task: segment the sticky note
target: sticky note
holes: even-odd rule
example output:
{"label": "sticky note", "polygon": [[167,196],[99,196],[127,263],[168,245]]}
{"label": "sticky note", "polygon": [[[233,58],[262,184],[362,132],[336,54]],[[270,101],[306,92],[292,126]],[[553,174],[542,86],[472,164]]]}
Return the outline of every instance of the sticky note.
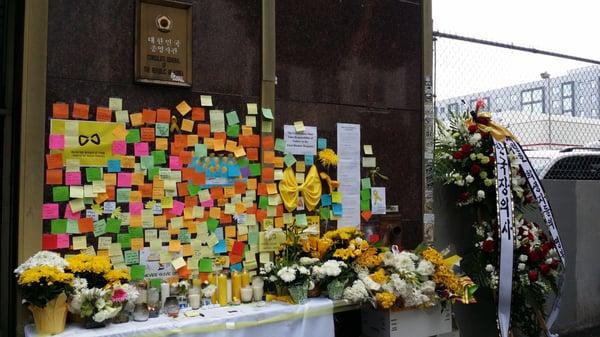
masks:
{"label": "sticky note", "polygon": [[255,103],[247,103],[247,113],[250,115],[256,115],[258,112],[257,108],[257,104]]}
{"label": "sticky note", "polygon": [[42,211],[42,219],[57,219],[59,216],[59,204],[55,203],[45,203],[47,204],[43,204]]}
{"label": "sticky note", "polygon": [[144,278],[145,270],[145,266],[143,265],[132,265],[130,271],[132,281],[136,281],[143,280]]}
{"label": "sticky note", "polygon": [[188,112],[192,110],[193,109],[189,106],[187,102],[183,101],[176,106],[177,111],[183,116],[185,116]]}
{"label": "sticky note", "polygon": [[300,133],[305,131],[305,127],[303,121],[295,121],[294,124],[295,131]]}
{"label": "sticky note", "polygon": [[69,199],[69,187],[67,186],[57,186],[52,188],[52,201],[57,202],[61,202],[68,201]]}
{"label": "sticky note", "polygon": [[102,169],[98,167],[86,167],[85,171],[86,173],[86,181],[89,182],[101,180],[103,179],[102,173]]}
{"label": "sticky note", "polygon": [[262,113],[264,118],[271,120],[273,120],[273,114],[271,109],[269,108],[261,108]]}
{"label": "sticky note", "polygon": [[50,136],[49,134],[49,149],[58,149],[56,150],[64,149],[65,143],[64,135],[55,135],[51,134]]}
{"label": "sticky note", "polygon": [[296,214],[295,217],[296,221],[296,225],[299,226],[303,227],[307,226],[307,219],[306,214],[300,213],[301,214]]}
{"label": "sticky note", "polygon": [[105,220],[103,219],[94,223],[94,228],[93,232],[95,237],[97,237],[105,234],[106,232],[106,227],[107,225]]}
{"label": "sticky note", "polygon": [[110,97],[109,99],[109,103],[108,105],[111,110],[115,111],[122,110],[122,98]]}
{"label": "sticky note", "polygon": [[318,138],[317,141],[317,145],[318,149],[323,149],[327,148],[327,139],[325,138]]}
{"label": "sticky note", "polygon": [[210,110],[209,114],[210,116],[210,128],[212,132],[225,132],[225,128],[224,113],[222,110]]}
{"label": "sticky note", "polygon": [[69,248],[70,244],[70,236],[67,234],[60,234],[56,235],[56,248],[59,249]]}
{"label": "sticky note", "polygon": [[227,252],[227,245],[225,240],[220,240],[213,248],[213,252],[216,254],[225,253]]}
{"label": "sticky note", "polygon": [[231,111],[226,114],[226,116],[228,125],[240,124],[239,123],[239,119],[236,111]]}
{"label": "sticky note", "polygon": [[291,154],[290,155],[289,153],[285,155],[284,159],[285,165],[289,167],[293,165],[296,161],[295,157]]}
{"label": "sticky note", "polygon": [[362,157],[362,165],[363,167],[372,168],[376,167],[376,157]]}
{"label": "sticky note", "polygon": [[112,144],[112,154],[115,155],[126,155],[127,153],[127,146],[125,141],[119,140],[115,140]]}
{"label": "sticky note", "polygon": [[363,150],[365,155],[373,155],[373,152],[372,145],[363,145]]}
{"label": "sticky note", "polygon": [[139,255],[137,251],[131,250],[127,250],[124,252],[124,256],[125,264],[129,265],[138,264],[139,264]]}
{"label": "sticky note", "polygon": [[361,179],[361,189],[367,189],[371,188],[371,182],[369,177],[366,177]]}
{"label": "sticky note", "polygon": [[203,258],[199,260],[198,264],[198,268],[199,272],[212,272],[212,259],[208,258]]}
{"label": "sticky note", "polygon": [[342,204],[334,203],[332,206],[332,211],[335,216],[339,216],[338,217],[343,215],[343,209]]}
{"label": "sticky note", "polygon": [[67,224],[67,220],[65,219],[53,219],[51,222],[51,233],[54,234],[59,234],[66,233]]}
{"label": "sticky note", "polygon": [[141,141],[140,134],[140,130],[138,129],[129,129],[126,137],[126,141],[128,144],[140,142]]}
{"label": "sticky note", "polygon": [[341,192],[337,191],[335,191],[331,193],[331,198],[333,203],[341,203],[342,201],[342,196]]}
{"label": "sticky note", "polygon": [[212,97],[209,95],[202,95],[200,96],[201,102],[201,106],[213,106]]}
{"label": "sticky note", "polygon": [[87,239],[85,235],[81,235],[83,236],[74,236],[73,239],[73,250],[77,250],[86,249],[87,247]]}

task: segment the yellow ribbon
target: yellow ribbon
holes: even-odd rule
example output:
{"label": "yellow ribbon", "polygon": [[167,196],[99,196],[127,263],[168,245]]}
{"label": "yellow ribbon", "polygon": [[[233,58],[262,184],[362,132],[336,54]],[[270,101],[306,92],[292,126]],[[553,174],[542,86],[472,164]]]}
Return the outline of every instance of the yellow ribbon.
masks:
{"label": "yellow ribbon", "polygon": [[304,182],[300,185],[297,184],[295,174],[291,167],[286,168],[283,175],[283,179],[279,183],[279,189],[281,197],[285,206],[288,211],[292,211],[297,208],[299,192],[302,191],[304,202],[308,211],[314,210],[319,202],[322,191],[322,187],[316,167],[313,165],[306,176]]}
{"label": "yellow ribbon", "polygon": [[507,137],[517,141],[517,138],[505,127],[492,121],[491,118],[491,113],[487,112],[472,112],[475,116],[470,117],[466,121],[467,126],[471,125],[476,124],[480,131],[490,133],[495,139],[499,141],[503,141]]}
{"label": "yellow ribbon", "polygon": [[285,295],[279,296],[271,294],[266,294],[266,298],[265,296],[267,302],[276,301],[289,303],[290,304],[294,304],[294,302],[290,295]]}
{"label": "yellow ribbon", "polygon": [[460,295],[460,296],[458,300],[464,304],[475,303],[476,303],[476,301],[473,295],[478,288],[478,287],[468,276],[464,276],[459,279],[459,281],[463,289],[463,293],[458,295]]}
{"label": "yellow ribbon", "polygon": [[171,117],[170,131],[171,133],[176,132],[181,132],[177,122],[177,118],[174,116]]}
{"label": "yellow ribbon", "polygon": [[375,183],[375,178],[378,177],[384,180],[388,180],[390,179],[386,176],[381,174],[380,171],[381,170],[380,167],[376,167],[375,169],[370,170],[371,183],[374,185]]}
{"label": "yellow ribbon", "polygon": [[339,187],[339,182],[336,180],[332,180],[330,176],[326,173],[324,172],[320,172],[319,174],[322,180],[326,180],[326,181],[328,185],[330,194],[332,192]]}

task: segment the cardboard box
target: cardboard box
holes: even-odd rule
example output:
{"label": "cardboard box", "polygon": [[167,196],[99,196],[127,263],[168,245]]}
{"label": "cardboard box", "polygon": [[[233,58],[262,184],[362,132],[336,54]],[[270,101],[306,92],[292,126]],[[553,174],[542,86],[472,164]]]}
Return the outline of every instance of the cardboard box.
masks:
{"label": "cardboard box", "polygon": [[361,312],[362,320],[362,333],[363,337],[428,337],[446,333],[452,332],[452,318],[450,305],[443,309],[438,305],[427,309],[419,309],[399,311],[377,310],[370,308],[363,308]]}

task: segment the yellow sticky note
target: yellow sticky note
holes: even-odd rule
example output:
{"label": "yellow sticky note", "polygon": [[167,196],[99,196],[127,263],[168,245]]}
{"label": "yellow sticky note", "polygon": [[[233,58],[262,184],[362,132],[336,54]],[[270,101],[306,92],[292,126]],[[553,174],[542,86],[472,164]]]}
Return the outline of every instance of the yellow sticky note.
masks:
{"label": "yellow sticky note", "polygon": [[194,125],[194,121],[187,119],[183,119],[182,122],[181,126],[181,130],[188,132],[193,132]]}
{"label": "yellow sticky note", "polygon": [[101,250],[107,250],[109,249],[112,242],[112,237],[104,237],[104,236],[98,238],[98,249]]}
{"label": "yellow sticky note", "polygon": [[303,132],[305,131],[305,127],[303,121],[295,121],[294,123],[294,127],[296,132]]}
{"label": "yellow sticky note", "polygon": [[212,97],[209,95],[201,95],[201,105],[204,106],[213,106]]}
{"label": "yellow sticky note", "polygon": [[244,204],[242,203],[236,203],[235,206],[235,213],[238,214],[242,214],[246,212],[246,208]]}
{"label": "yellow sticky note", "polygon": [[72,212],[79,212],[84,210],[85,208],[84,199],[74,199],[69,202],[70,207]]}
{"label": "yellow sticky note", "polygon": [[171,261],[171,263],[174,269],[176,270],[181,268],[187,265],[186,264],[186,263],[182,256],[177,258]]}
{"label": "yellow sticky note", "polygon": [[267,193],[270,194],[276,194],[277,192],[277,185],[274,183],[268,183],[267,186]]}
{"label": "yellow sticky note", "polygon": [[191,107],[189,106],[187,102],[183,101],[177,105],[176,108],[181,115],[184,116],[191,111]]}
{"label": "yellow sticky note", "polygon": [[256,103],[247,103],[247,111],[249,115],[256,115],[258,114],[257,105]]}
{"label": "yellow sticky note", "polygon": [[232,153],[236,151],[237,147],[237,141],[227,140],[225,150]]}
{"label": "yellow sticky note", "polygon": [[130,114],[130,119],[132,127],[133,126],[139,126],[143,125],[143,117],[142,113],[133,113],[135,114]]}
{"label": "yellow sticky note", "polygon": [[143,249],[144,247],[144,243],[143,238],[132,238],[131,241],[131,249],[135,251],[139,251]]}
{"label": "yellow sticky note", "polygon": [[305,162],[303,161],[297,161],[295,165],[296,165],[296,171],[299,172],[305,172]]}
{"label": "yellow sticky note", "polygon": [[247,189],[250,190],[256,190],[257,186],[257,179],[253,178],[251,178],[247,180]]}
{"label": "yellow sticky note", "polygon": [[216,151],[224,151],[225,149],[225,141],[222,139],[214,139],[213,144],[215,152]]}
{"label": "yellow sticky note", "polygon": [[128,132],[123,124],[119,124],[113,131],[113,133],[118,140],[124,140]]}
{"label": "yellow sticky note", "polygon": [[226,226],[225,229],[225,236],[228,238],[232,238],[236,237],[236,227],[234,226]]}
{"label": "yellow sticky note", "polygon": [[161,207],[164,209],[168,209],[173,207],[173,197],[163,197],[161,200]]}
{"label": "yellow sticky note", "polygon": [[182,245],[182,255],[185,257],[191,256],[194,254],[193,251],[191,244],[186,244]]}
{"label": "yellow sticky note", "polygon": [[243,146],[239,146],[235,149],[234,154],[236,158],[237,158],[241,157],[246,156],[246,152]]}
{"label": "yellow sticky note", "polygon": [[88,246],[87,248],[81,251],[82,254],[91,256],[95,256],[96,254],[95,250],[93,246]]}
{"label": "yellow sticky note", "polygon": [[156,138],[155,141],[155,146],[156,150],[167,150],[168,148],[168,139],[166,138]]}
{"label": "yellow sticky note", "polygon": [[170,252],[174,252],[178,253],[181,249],[181,244],[179,240],[170,240],[169,242],[169,246],[168,251]]}
{"label": "yellow sticky note", "polygon": [[[250,129],[250,135],[252,131],[252,129],[250,128],[258,126],[257,125],[257,121],[256,116],[253,116],[247,115],[245,119],[246,125],[246,127]],[[244,134],[245,136],[244,132],[243,128],[242,130],[242,134]]]}
{"label": "yellow sticky note", "polygon": [[218,207],[211,207],[209,213],[209,217],[210,217],[214,219],[220,219],[221,211],[222,210]]}
{"label": "yellow sticky note", "polygon": [[163,264],[170,263],[171,261],[171,255],[169,252],[165,251],[161,251],[160,256],[160,263]]}
{"label": "yellow sticky note", "polygon": [[341,203],[342,201],[342,196],[340,192],[339,191],[335,191],[331,193],[332,198],[332,202],[337,203]]}
{"label": "yellow sticky note", "polygon": [[118,242],[114,243],[111,243],[108,252],[109,252],[109,256],[117,256],[122,254],[122,251],[121,244]]}
{"label": "yellow sticky note", "polygon": [[373,155],[373,152],[372,145],[363,145],[364,154],[367,155]]}
{"label": "yellow sticky note", "polygon": [[150,249],[151,251],[156,252],[160,251],[162,248],[162,241],[159,239],[154,239],[150,241]]}
{"label": "yellow sticky note", "polygon": [[73,239],[73,250],[79,250],[86,249],[87,247],[87,239],[85,235],[81,235],[83,236],[74,236]]}

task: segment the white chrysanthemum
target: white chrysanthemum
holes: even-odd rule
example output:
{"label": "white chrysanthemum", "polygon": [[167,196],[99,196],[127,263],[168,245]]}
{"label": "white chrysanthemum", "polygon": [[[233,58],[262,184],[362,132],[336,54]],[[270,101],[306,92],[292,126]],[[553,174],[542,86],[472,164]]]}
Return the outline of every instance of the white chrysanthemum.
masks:
{"label": "white chrysanthemum", "polygon": [[74,289],[74,291],[79,291],[83,289],[87,288],[88,284],[86,279],[84,278],[75,277],[72,284]]}
{"label": "white chrysanthemum", "polygon": [[271,282],[275,282],[277,281],[277,277],[278,276],[273,275],[269,276],[269,281]]}
{"label": "white chrysanthemum", "polygon": [[494,266],[490,264],[487,264],[485,268],[486,271],[491,273],[492,272],[495,270]]}
{"label": "white chrysanthemum", "polygon": [[480,200],[485,198],[485,192],[482,190],[478,190],[477,193],[477,198]]}
{"label": "white chrysanthemum", "polygon": [[469,139],[469,143],[472,145],[476,145],[481,139],[481,134],[479,133],[474,133]]}
{"label": "white chrysanthemum", "polygon": [[528,260],[528,256],[526,255],[521,254],[519,257],[519,260],[522,262],[526,262]]}
{"label": "white chrysanthemum", "polygon": [[265,272],[268,273],[270,273],[274,265],[272,261],[271,263],[270,261],[266,263],[265,263],[263,267]]}
{"label": "white chrysanthemum", "polygon": [[435,271],[434,265],[430,262],[426,260],[421,260],[416,270],[416,272],[420,274],[420,275],[427,276],[433,275]]}
{"label": "white chrysanthemum", "polygon": [[421,288],[420,289],[422,293],[430,296],[435,294],[435,290],[436,286],[435,282],[431,281],[426,281],[421,284]]}
{"label": "white chrysanthemum", "polygon": [[525,270],[526,265],[523,263],[519,263],[518,266],[518,270],[521,271]]}
{"label": "white chrysanthemum", "polygon": [[68,267],[68,262],[57,253],[48,251],[39,251],[34,255],[29,258],[17,268],[14,271],[19,277],[24,271],[34,267],[41,266],[46,266],[55,267],[62,271]]}
{"label": "white chrysanthemum", "polygon": [[467,183],[468,184],[472,183],[474,180],[474,179],[471,175],[467,175],[465,178],[465,180]]}
{"label": "white chrysanthemum", "polygon": [[294,268],[288,267],[283,267],[277,272],[277,276],[282,280],[287,283],[293,282],[296,278],[296,271]]}
{"label": "white chrysanthemum", "polygon": [[303,266],[298,266],[297,269],[300,274],[306,275],[310,275],[310,270],[307,268]]}
{"label": "white chrysanthemum", "polygon": [[319,259],[318,258],[302,257],[299,260],[300,265],[307,266],[312,265],[319,261]]}
{"label": "white chrysanthemum", "polygon": [[384,255],[384,265],[394,267],[398,271],[411,271],[409,272],[415,271],[415,265],[414,261],[418,261],[418,257],[414,254],[404,251],[397,254],[395,253],[389,252]]}
{"label": "white chrysanthemum", "polygon": [[369,294],[366,288],[364,283],[360,280],[355,280],[351,287],[346,288],[343,293],[343,298],[352,302],[363,302],[369,298]]}
{"label": "white chrysanthemum", "polygon": [[347,266],[344,262],[335,260],[328,260],[318,269],[317,270],[318,276],[322,278],[323,277],[335,277],[341,274],[342,270],[342,268],[346,268]]}
{"label": "white chrysanthemum", "polygon": [[373,291],[377,291],[381,289],[381,285],[370,278],[368,274],[359,274],[358,276],[359,278],[364,284],[366,288]]}

